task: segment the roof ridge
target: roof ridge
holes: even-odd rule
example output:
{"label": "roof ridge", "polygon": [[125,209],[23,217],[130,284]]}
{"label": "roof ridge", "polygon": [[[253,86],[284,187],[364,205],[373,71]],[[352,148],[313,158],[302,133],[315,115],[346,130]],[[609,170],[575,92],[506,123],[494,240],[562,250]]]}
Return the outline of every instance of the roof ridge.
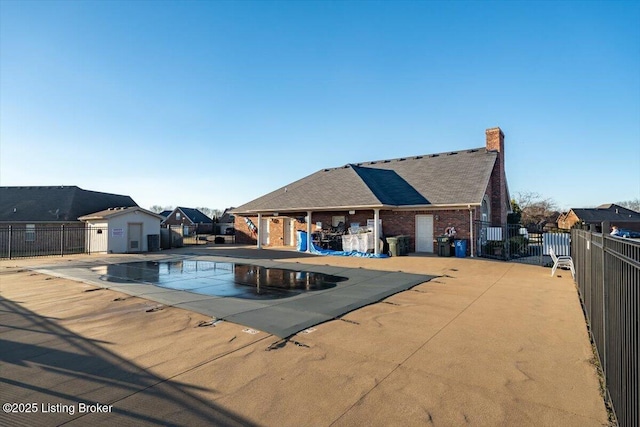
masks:
{"label": "roof ridge", "polygon": [[388,163],[396,161],[417,160],[425,158],[431,158],[455,154],[469,154],[483,151],[488,152],[483,145],[482,147],[471,148],[456,150],[446,151],[438,153],[433,153],[405,156],[388,159],[371,160],[358,162],[350,162],[343,165],[330,168],[323,168],[322,171],[326,171],[344,168],[350,166],[364,166],[381,163]]}

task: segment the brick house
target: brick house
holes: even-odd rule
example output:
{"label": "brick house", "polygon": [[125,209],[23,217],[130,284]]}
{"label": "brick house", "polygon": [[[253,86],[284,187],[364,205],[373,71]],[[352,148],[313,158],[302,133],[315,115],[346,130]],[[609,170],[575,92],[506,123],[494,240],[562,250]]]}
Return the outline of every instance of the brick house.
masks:
{"label": "brick house", "polygon": [[610,226],[616,225],[620,228],[625,228],[637,231],[640,231],[640,213],[615,204],[604,204],[594,208],[573,208],[558,218],[558,227],[564,229],[570,229],[577,223],[587,226],[593,226],[597,231],[601,231],[602,223],[609,222]]}
{"label": "brick house", "polygon": [[181,207],[177,207],[172,211],[165,215],[165,212],[160,214],[166,218],[162,222],[162,226],[165,227],[181,225],[183,228],[183,234],[186,236],[194,234],[209,234],[213,233],[213,220],[197,209]]}
{"label": "brick house", "polygon": [[235,233],[234,228],[235,217],[231,212],[236,208],[230,207],[232,208],[226,208],[222,214],[217,220],[216,229],[216,234],[225,234],[229,233],[231,234]]}
{"label": "brick house", "polygon": [[485,221],[497,226],[505,225],[511,208],[505,171],[504,152],[504,134],[500,128],[492,128],[485,131],[485,146],[452,152],[351,164],[340,167],[324,169],[249,202],[234,209],[236,234],[236,242],[264,246],[296,246],[297,230],[305,231],[310,235],[319,227],[358,224],[374,224],[374,237],[402,235],[410,236],[410,252],[434,253],[435,239],[453,225],[457,232],[456,238],[469,240],[468,251],[473,254],[474,238],[473,221]]}

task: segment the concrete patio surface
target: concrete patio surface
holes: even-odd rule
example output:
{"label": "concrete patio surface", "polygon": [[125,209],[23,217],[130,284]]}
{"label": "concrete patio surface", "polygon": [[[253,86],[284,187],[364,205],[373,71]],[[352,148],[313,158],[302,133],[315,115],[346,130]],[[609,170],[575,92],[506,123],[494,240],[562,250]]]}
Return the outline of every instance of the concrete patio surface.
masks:
{"label": "concrete patio surface", "polygon": [[311,256],[283,250],[222,246],[205,246],[171,251],[171,255],[206,257],[221,256],[433,275],[435,279],[294,335],[289,341],[252,328],[229,322],[214,323],[205,315],[80,282],[34,272],[38,267],[86,261],[122,262],[166,258],[167,252],[143,255],[92,255],[0,261],[0,397],[4,411],[0,413],[0,425],[28,426],[79,425],[105,425],[382,426],[439,425],[600,426],[609,424],[585,323],[571,274],[563,271],[551,278],[549,268],[484,260],[419,256],[372,259]]}

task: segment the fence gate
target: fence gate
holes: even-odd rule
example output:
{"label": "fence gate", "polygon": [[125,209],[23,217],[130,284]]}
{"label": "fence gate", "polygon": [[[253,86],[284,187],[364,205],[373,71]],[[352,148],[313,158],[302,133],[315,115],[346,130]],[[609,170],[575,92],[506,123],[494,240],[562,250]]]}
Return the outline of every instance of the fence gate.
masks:
{"label": "fence gate", "polygon": [[552,261],[548,250],[552,247],[557,255],[570,255],[570,234],[562,232],[546,232],[540,227],[524,227],[519,225],[509,224],[501,226],[494,226],[487,222],[478,221],[474,223],[475,248],[477,256],[488,258],[539,265],[551,265]]}

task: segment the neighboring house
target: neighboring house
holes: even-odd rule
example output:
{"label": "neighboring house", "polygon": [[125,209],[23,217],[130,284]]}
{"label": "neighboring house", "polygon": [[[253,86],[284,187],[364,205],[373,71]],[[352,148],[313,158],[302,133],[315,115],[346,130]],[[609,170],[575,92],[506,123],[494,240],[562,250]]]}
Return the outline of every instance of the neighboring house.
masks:
{"label": "neighboring house", "polygon": [[213,220],[197,209],[181,207],[177,207],[162,221],[162,226],[165,227],[181,225],[183,228],[183,234],[187,236],[195,234],[209,234],[213,233]]}
{"label": "neighboring house", "polygon": [[[577,224],[595,228],[597,231],[602,232],[602,222],[609,222],[610,226],[616,225],[620,228],[631,229],[631,230],[640,231],[640,213],[615,204],[604,204],[594,208],[573,208],[558,218],[558,227],[564,229],[570,229]],[[609,230],[604,231],[609,233]]]}
{"label": "neighboring house", "polygon": [[[111,208],[80,217],[79,219],[88,223],[87,240],[92,243],[90,252],[125,253],[156,251],[160,249],[160,223],[164,218],[160,215],[138,207],[121,207],[117,208]],[[106,234],[101,239],[100,234]]]}
{"label": "neighboring house", "polygon": [[374,236],[410,235],[410,251],[432,253],[435,246],[434,240],[452,225],[457,231],[456,238],[470,241],[468,248],[473,253],[475,221],[485,221],[497,226],[505,225],[511,208],[504,163],[504,135],[500,128],[492,128],[485,131],[485,146],[481,147],[444,153],[366,162],[324,169],[238,207],[232,211],[235,215],[236,241],[240,243],[255,243],[259,246],[296,246],[298,230],[305,231],[310,234],[320,228],[373,224]]}
{"label": "neighboring house", "polygon": [[558,228],[558,219],[563,215],[559,212],[555,211],[549,214],[548,214],[547,218],[542,219],[535,223],[530,224],[527,228],[530,232],[538,232],[540,231],[549,232]]}
{"label": "neighboring house", "polygon": [[554,211],[547,219],[542,221],[541,227],[543,231],[548,232],[559,229],[558,228],[558,220],[563,214],[557,211]]}
{"label": "neighboring house", "polygon": [[234,208],[226,208],[222,215],[218,218],[217,222],[218,234],[231,234],[234,232],[234,228],[235,216],[231,213]]}
{"label": "neighboring house", "polygon": [[61,248],[68,253],[81,253],[86,251],[85,225],[78,218],[83,215],[113,207],[126,207],[138,205],[128,196],[85,190],[75,186],[25,186],[23,187],[0,187],[0,253],[3,257],[10,253],[19,256],[23,254],[35,253],[39,254],[60,253]]}

